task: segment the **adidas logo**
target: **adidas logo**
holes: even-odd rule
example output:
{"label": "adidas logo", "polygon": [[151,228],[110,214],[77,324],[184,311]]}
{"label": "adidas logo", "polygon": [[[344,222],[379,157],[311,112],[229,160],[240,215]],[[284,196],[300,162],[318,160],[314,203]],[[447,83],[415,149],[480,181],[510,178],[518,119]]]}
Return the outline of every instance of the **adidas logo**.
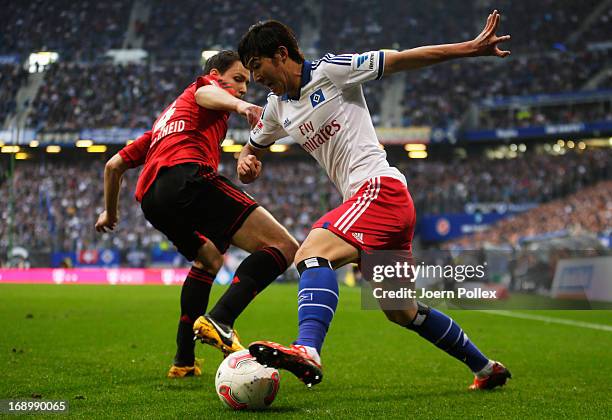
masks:
{"label": "adidas logo", "polygon": [[291,123],[291,121],[287,118],[285,119],[283,124],[284,128],[287,128]]}
{"label": "adidas logo", "polygon": [[358,242],[363,243],[363,233],[359,232],[353,232],[352,235]]}
{"label": "adidas logo", "polygon": [[368,58],[369,54],[361,54],[357,59],[357,66],[358,68],[362,66],[362,65]]}

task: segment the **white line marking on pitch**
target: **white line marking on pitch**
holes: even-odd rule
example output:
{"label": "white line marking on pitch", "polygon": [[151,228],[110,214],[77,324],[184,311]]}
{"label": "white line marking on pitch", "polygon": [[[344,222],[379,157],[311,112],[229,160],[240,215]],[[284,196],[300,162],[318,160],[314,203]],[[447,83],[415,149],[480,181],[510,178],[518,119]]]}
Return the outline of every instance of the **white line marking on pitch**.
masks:
{"label": "white line marking on pitch", "polygon": [[509,317],[540,321],[574,326],[612,332],[612,326],[608,325],[585,322],[567,319],[557,318],[545,316],[500,310],[494,311],[490,311],[481,311],[489,314],[500,315]]}

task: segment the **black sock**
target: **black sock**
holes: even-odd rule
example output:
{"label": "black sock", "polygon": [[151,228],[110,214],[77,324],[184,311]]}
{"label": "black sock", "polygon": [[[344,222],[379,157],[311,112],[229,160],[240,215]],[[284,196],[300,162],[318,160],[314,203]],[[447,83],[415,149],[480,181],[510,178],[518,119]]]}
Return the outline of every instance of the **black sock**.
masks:
{"label": "black sock", "polygon": [[195,346],[193,328],[193,324],[195,320],[206,312],[211,288],[214,280],[214,276],[204,270],[192,267],[182,287],[181,294],[181,316],[179,322],[176,341],[177,345],[177,350],[174,363],[179,366],[189,366],[193,365],[195,358]]}
{"label": "black sock", "polygon": [[228,289],[209,313],[214,320],[232,327],[236,319],[254,298],[257,294],[261,292],[281,274],[287,269],[287,263],[282,253],[277,249],[273,247],[268,247],[255,252],[246,258],[237,269],[232,283]]}

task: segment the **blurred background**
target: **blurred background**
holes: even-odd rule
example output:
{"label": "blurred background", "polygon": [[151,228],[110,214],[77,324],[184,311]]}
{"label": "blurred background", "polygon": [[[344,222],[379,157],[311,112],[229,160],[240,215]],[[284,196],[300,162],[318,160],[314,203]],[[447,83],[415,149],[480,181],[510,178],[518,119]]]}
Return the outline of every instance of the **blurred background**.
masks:
{"label": "blurred background", "polygon": [[[0,213],[0,267],[129,267],[146,268],[189,267],[169,242],[146,222],[133,195],[139,170],[129,171],[122,185],[119,228],[112,234],[97,234],[92,227],[103,208],[103,167],[107,159],[150,127],[158,114],[200,73],[205,57],[222,48],[235,49],[242,34],[256,21],[273,18],[292,26],[308,59],[316,59],[327,53],[363,52],[375,49],[404,49],[422,45],[469,40],[479,33],[489,12],[496,7],[503,14],[499,34],[512,34],[509,59],[468,59],[383,78],[363,86],[375,127],[390,162],[405,174],[417,211],[416,252],[474,250],[501,268],[500,274],[486,280],[519,290],[550,290],[559,258],[611,255],[612,241],[612,0],[509,0],[461,2],[384,0],[288,1],[113,0],[108,2],[64,0],[0,0]],[[245,188],[301,241],[319,216],[340,203],[340,195],[313,159],[289,138],[276,145],[265,161],[261,180]],[[235,181],[235,156],[248,137],[247,124],[234,116],[223,149],[222,173]],[[261,106],[267,90],[252,83],[247,99]],[[234,249],[228,254],[226,277],[241,256]],[[584,275],[570,268],[570,282],[586,282]],[[350,269],[345,280],[355,282]],[[609,256],[605,265],[612,272]]]}

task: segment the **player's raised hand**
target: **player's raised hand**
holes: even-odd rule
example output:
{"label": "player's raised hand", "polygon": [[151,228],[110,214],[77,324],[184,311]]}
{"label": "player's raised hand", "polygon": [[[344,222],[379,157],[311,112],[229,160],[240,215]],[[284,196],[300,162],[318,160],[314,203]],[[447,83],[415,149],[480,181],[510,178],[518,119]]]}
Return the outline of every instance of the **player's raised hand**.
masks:
{"label": "player's raised hand", "polygon": [[262,107],[246,102],[242,102],[237,108],[238,113],[246,118],[248,122],[250,127],[253,128],[257,123],[261,117],[263,111]]}
{"label": "player's raised hand", "polygon": [[118,221],[117,217],[112,217],[108,215],[107,211],[103,211],[99,216],[95,226],[96,231],[102,233],[109,232],[115,229],[117,225]]}
{"label": "player's raised hand", "polygon": [[498,36],[496,34],[500,20],[500,13],[495,9],[488,17],[484,29],[472,42],[474,44],[475,56],[495,56],[503,58],[511,54],[509,50],[502,50],[498,47],[500,43],[510,40],[510,35]]}
{"label": "player's raised hand", "polygon": [[250,154],[240,158],[237,165],[237,173],[240,181],[244,184],[248,184],[252,182],[258,178],[261,172],[262,166],[261,161],[258,160],[256,156]]}

